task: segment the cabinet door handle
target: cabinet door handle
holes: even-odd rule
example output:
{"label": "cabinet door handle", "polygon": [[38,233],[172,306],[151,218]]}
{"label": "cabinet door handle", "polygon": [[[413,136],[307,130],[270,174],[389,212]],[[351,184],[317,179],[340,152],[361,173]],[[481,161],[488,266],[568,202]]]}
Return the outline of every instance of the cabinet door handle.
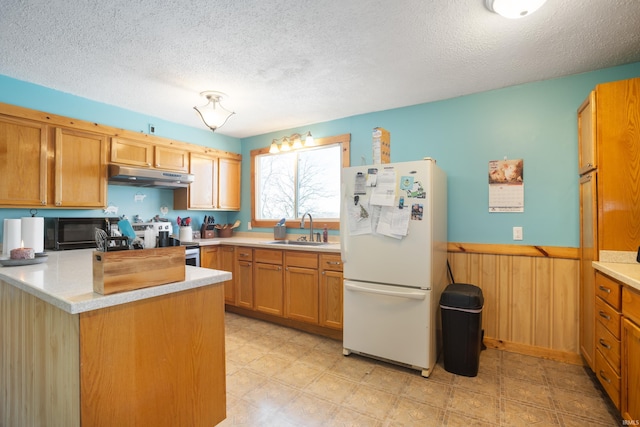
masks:
{"label": "cabinet door handle", "polygon": [[609,379],[604,375],[606,373],[602,370],[600,370],[599,374],[601,378],[609,384],[611,384],[611,380]]}
{"label": "cabinet door handle", "polygon": [[608,344],[601,338],[599,340],[599,344],[605,348],[609,350],[611,349],[611,346]]}
{"label": "cabinet door handle", "polygon": [[243,257],[246,257],[250,255],[247,253],[240,253],[239,255]]}
{"label": "cabinet door handle", "polygon": [[611,320],[611,317],[604,312],[605,311],[600,310],[599,313],[599,315],[603,318],[607,320]]}
{"label": "cabinet door handle", "polygon": [[330,265],[340,265],[341,263],[342,262],[331,261],[327,261],[327,264]]}
{"label": "cabinet door handle", "polygon": [[605,287],[606,286],[599,285],[599,289],[602,291],[607,293],[608,294],[612,293],[610,289]]}

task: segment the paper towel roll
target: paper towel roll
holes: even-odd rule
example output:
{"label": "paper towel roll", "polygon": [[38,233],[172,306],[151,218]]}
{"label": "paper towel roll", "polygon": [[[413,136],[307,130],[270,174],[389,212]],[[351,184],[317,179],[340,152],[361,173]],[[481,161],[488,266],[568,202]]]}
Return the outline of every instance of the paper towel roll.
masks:
{"label": "paper towel roll", "polygon": [[33,248],[36,253],[44,252],[44,218],[40,217],[23,217],[21,220],[21,239],[23,242],[25,248]]}
{"label": "paper towel roll", "polygon": [[10,256],[10,250],[21,247],[21,219],[4,219],[3,230],[3,256]]}

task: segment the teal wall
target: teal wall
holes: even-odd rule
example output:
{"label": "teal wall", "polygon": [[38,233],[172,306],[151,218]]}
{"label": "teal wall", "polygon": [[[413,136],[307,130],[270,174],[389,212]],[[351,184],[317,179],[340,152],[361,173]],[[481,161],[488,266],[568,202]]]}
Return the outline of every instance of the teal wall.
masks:
{"label": "teal wall", "polygon": [[[579,247],[579,213],[576,110],[596,84],[640,76],[640,63],[628,65],[557,79],[516,86],[452,99],[351,117],[244,139],[242,143],[243,165],[243,190],[250,178],[250,150],[268,146],[272,139],[309,130],[317,137],[351,133],[351,165],[370,164],[372,159],[371,134],[373,127],[383,127],[391,132],[391,162],[415,160],[426,156],[433,157],[448,176],[448,240],[455,242],[536,245]],[[488,162],[506,157],[510,159],[524,158],[525,206],[523,213],[488,213]],[[245,225],[250,218],[250,192],[244,191],[240,218]],[[512,226],[523,226],[524,240],[516,242],[512,240]]]}
{"label": "teal wall", "polygon": [[[242,221],[241,230],[246,231],[250,216],[250,150],[268,146],[273,138],[310,130],[316,138],[351,133],[351,165],[371,164],[371,132],[374,127],[383,127],[391,132],[391,156],[393,162],[414,160],[427,156],[433,157],[448,175],[448,236],[450,241],[461,242],[579,247],[579,231],[576,110],[596,84],[640,76],[640,63],[636,63],[563,78],[533,83],[441,101],[362,115],[266,134],[240,140],[103,104],[6,77],[0,76],[0,102],[16,105],[135,131],[147,132],[149,122],[157,126],[157,135],[243,154],[242,209],[240,213],[213,213],[218,222]],[[524,158],[525,208],[523,213],[488,213],[488,161],[505,158]],[[167,190],[109,186],[109,202],[119,207],[119,213],[131,217],[136,214],[146,219],[158,214],[160,206],[168,206],[171,212],[167,215],[175,224],[175,217],[192,215],[196,224],[205,212],[172,211],[173,193]],[[102,210],[41,210],[39,216],[101,216]],[[0,219],[28,216],[28,210],[0,209]],[[517,242],[512,241],[512,226],[523,226],[524,240]],[[135,196],[140,193],[146,196],[142,202],[135,202]],[[253,230],[271,232],[270,228]]]}

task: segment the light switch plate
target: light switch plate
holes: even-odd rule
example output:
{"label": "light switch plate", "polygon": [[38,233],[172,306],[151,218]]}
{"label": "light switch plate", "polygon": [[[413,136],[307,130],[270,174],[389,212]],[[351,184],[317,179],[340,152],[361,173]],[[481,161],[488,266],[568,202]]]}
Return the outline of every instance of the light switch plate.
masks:
{"label": "light switch plate", "polygon": [[523,228],[521,227],[513,227],[513,240],[523,240]]}

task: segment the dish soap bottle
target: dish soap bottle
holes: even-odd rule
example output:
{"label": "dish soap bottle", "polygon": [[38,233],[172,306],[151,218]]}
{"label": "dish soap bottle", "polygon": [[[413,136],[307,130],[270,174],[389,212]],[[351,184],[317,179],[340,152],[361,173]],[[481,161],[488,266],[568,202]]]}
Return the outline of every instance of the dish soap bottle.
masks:
{"label": "dish soap bottle", "polygon": [[323,232],[323,242],[326,243],[328,242],[328,231],[326,226],[325,225]]}

